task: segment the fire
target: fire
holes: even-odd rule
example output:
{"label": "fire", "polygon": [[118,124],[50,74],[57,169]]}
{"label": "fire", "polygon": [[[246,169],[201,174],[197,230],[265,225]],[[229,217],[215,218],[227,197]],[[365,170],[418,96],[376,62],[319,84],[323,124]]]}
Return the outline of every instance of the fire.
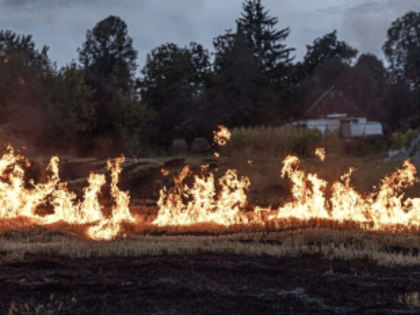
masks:
{"label": "fire", "polygon": [[[370,229],[379,230],[398,224],[408,227],[413,226],[420,227],[420,198],[409,198],[403,202],[403,190],[420,181],[415,177],[417,170],[408,160],[404,162],[402,168],[381,180],[378,191],[363,195],[356,191],[350,184],[350,178],[355,169],[350,167],[349,172],[340,177],[340,181],[329,183],[316,174],[308,173],[300,168],[300,161],[298,157],[290,155],[284,159],[280,178],[290,178],[292,199],[277,209],[265,208],[256,206],[245,214],[244,210],[248,203],[246,192],[252,184],[247,176],[239,177],[236,170],[230,168],[217,182],[217,190],[215,175],[209,171],[209,165],[202,165],[200,174],[193,175],[189,166],[185,166],[181,173],[174,177],[174,187],[164,187],[160,192],[157,217],[150,223],[141,222],[141,219],[134,219],[129,210],[130,200],[129,192],[122,191],[117,187],[125,158],[120,157],[107,161],[107,168],[111,173],[110,194],[113,200],[110,217],[105,217],[102,212],[103,208],[99,201],[100,190],[106,183],[104,174],[91,173],[88,178],[88,184],[83,191],[83,198],[79,201],[76,194],[67,188],[67,183],[61,181],[59,175],[59,158],[53,155],[47,168],[48,176],[46,183],[36,183],[32,181],[27,185],[24,179],[24,167],[31,165],[27,159],[14,153],[13,148],[9,146],[0,161],[0,218],[11,218],[24,216],[39,224],[47,224],[63,221],[73,224],[91,224],[86,233],[89,238],[96,240],[113,240],[120,232],[122,221],[134,224],[150,224],[157,227],[170,226],[184,226],[207,222],[227,227],[236,224],[259,224],[264,225],[271,221],[280,222],[285,219],[294,218],[299,220],[318,219],[327,219],[341,222],[349,220],[359,223]],[[219,132],[215,132],[215,142],[224,145],[231,135],[225,127],[219,126]],[[55,213],[42,216],[36,214],[36,209],[49,203],[53,208]],[[323,161],[325,157],[325,150],[317,147],[315,154]],[[162,168],[161,172],[165,176],[169,174],[169,170]],[[186,178],[193,179],[189,185],[185,184]],[[261,212],[267,212],[263,219]],[[253,161],[247,160],[251,166]]]}
{"label": "fire", "polygon": [[325,159],[325,149],[323,148],[316,148],[315,153],[316,157],[317,155],[321,161],[324,161]]}
{"label": "fire", "polygon": [[[242,177],[239,182],[235,170],[228,170],[223,178],[219,179],[219,183],[222,187],[220,194],[216,196],[214,184],[214,176],[211,172],[208,177],[194,175],[194,186],[190,188],[182,183],[185,178],[192,174],[188,166],[186,166],[178,177],[174,177],[175,186],[168,191],[166,187],[161,190],[158,205],[160,209],[157,218],[151,223],[159,226],[172,225],[188,225],[203,222],[209,222],[227,226],[237,223],[248,223],[247,217],[238,210],[246,205],[246,197],[244,190],[248,188],[250,184],[248,177]],[[182,200],[182,196],[192,199],[186,205]],[[201,168],[205,173],[208,169],[208,165]]]}
{"label": "fire", "polygon": [[112,209],[113,214],[110,219],[102,219],[98,226],[94,226],[89,229],[88,233],[91,238],[96,239],[110,239],[114,237],[119,232],[119,228],[120,224],[123,220],[129,222],[135,222],[135,219],[131,215],[129,211],[129,201],[130,203],[129,193],[120,191],[117,186],[119,175],[122,172],[121,165],[125,160],[125,157],[115,158],[114,162],[108,161],[107,163],[107,167],[111,172],[112,181],[111,184],[111,195],[115,201],[115,205]]}
{"label": "fire", "polygon": [[214,157],[218,158],[219,156],[220,158],[220,154],[216,152],[214,153]]}
{"label": "fire", "polygon": [[218,126],[219,130],[218,131],[214,131],[213,134],[215,135],[214,142],[218,144],[219,146],[223,146],[227,144],[231,137],[231,133],[230,132],[226,127],[222,126]]}
{"label": "fire", "polygon": [[[47,169],[51,174],[46,183],[35,184],[31,181],[31,189],[25,188],[24,177],[24,171],[19,162],[25,159],[21,155],[14,155],[13,149],[9,146],[6,153],[0,160],[0,214],[2,218],[11,218],[21,216],[29,217],[38,224],[47,224],[59,221],[65,221],[71,224],[82,224],[100,221],[100,225],[89,228],[88,235],[94,239],[111,239],[119,232],[118,224],[123,220],[134,222],[134,219],[128,211],[129,197],[128,193],[120,191],[117,186],[118,180],[118,175],[121,171],[121,165],[124,161],[123,157],[115,159],[114,163],[108,161],[108,168],[112,173],[111,194],[116,204],[113,210],[113,215],[111,219],[106,219],[101,212],[102,208],[98,199],[101,187],[105,182],[105,176],[101,174],[95,174],[91,173],[88,179],[88,186],[84,190],[84,197],[82,202],[77,202],[76,194],[67,189],[67,183],[61,182],[59,176],[59,157],[52,157]],[[54,209],[54,213],[43,217],[34,213],[36,208],[46,203],[48,198]],[[102,228],[108,224],[108,229]]]}

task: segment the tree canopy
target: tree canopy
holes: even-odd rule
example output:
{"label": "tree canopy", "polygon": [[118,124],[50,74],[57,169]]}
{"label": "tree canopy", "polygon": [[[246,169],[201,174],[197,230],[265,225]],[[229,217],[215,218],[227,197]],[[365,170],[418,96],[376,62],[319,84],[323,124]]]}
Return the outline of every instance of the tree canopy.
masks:
{"label": "tree canopy", "polygon": [[312,46],[310,45],[306,45],[307,49],[307,53],[304,57],[304,63],[308,74],[312,74],[315,70],[318,65],[323,63],[334,58],[340,59],[343,63],[349,63],[357,56],[358,52],[357,50],[351,47],[343,41],[338,41],[336,36],[337,31],[336,30],[331,33],[327,34],[320,38],[315,39]]}
{"label": "tree canopy", "polygon": [[393,22],[387,33],[387,39],[385,43],[382,47],[387,60],[390,65],[390,79],[394,82],[402,79],[412,91],[414,89],[418,91],[420,87],[420,13],[410,11],[402,17]]}
{"label": "tree canopy", "polygon": [[242,17],[237,20],[241,26],[247,42],[253,50],[253,54],[258,62],[260,73],[268,78],[270,84],[280,81],[288,79],[288,76],[293,58],[288,57],[295,48],[286,48],[285,44],[279,43],[287,39],[290,32],[290,28],[286,28],[279,31],[273,29],[278,22],[278,18],[268,17],[269,9],[265,12],[260,0],[248,0],[243,3],[243,10]]}

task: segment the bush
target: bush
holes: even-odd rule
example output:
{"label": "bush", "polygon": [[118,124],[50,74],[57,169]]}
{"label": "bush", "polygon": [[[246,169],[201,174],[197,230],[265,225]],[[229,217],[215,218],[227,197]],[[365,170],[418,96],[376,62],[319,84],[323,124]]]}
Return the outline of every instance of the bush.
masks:
{"label": "bush", "polygon": [[411,139],[410,135],[411,137],[410,133],[403,133],[399,131],[400,132],[395,132],[391,135],[390,140],[391,149],[393,150],[397,150],[408,145],[409,145]]}
{"label": "bush", "polygon": [[276,154],[281,153],[293,154],[301,156],[306,156],[313,155],[313,151],[315,151],[315,147],[320,146],[322,142],[322,135],[318,130],[302,129],[295,129],[287,130],[282,128],[264,127],[258,128],[236,128],[232,130],[232,136],[229,145],[232,150],[243,151],[247,148],[255,152],[272,153]]}
{"label": "bush", "polygon": [[344,143],[344,152],[347,156],[358,157],[362,157],[366,156],[370,154],[381,152],[387,149],[389,145],[386,137],[382,136],[369,136],[367,137],[360,137],[348,139]]}

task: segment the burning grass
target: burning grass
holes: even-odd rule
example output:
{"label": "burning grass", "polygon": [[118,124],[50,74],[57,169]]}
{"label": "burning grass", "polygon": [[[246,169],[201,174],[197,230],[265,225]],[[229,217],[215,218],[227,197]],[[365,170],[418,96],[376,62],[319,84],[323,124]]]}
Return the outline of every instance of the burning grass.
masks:
{"label": "burning grass", "polygon": [[[219,157],[225,165],[213,173],[205,164],[196,175],[187,165],[179,175],[174,177],[174,187],[162,188],[156,208],[130,205],[130,193],[117,188],[125,157],[107,161],[107,170],[110,174],[109,195],[113,200],[106,205],[99,198],[106,180],[103,173],[90,173],[81,198],[67,188],[67,183],[59,180],[59,157],[52,157],[47,169],[49,175],[45,183],[24,182],[24,169],[30,162],[22,156],[15,154],[10,146],[0,162],[0,197],[3,234],[0,247],[7,259],[22,257],[26,253],[37,252],[75,257],[81,257],[114,255],[118,256],[173,253],[193,253],[205,251],[277,256],[315,252],[343,259],[369,258],[386,265],[417,265],[417,243],[412,238],[410,247],[399,245],[404,235],[416,235],[420,225],[418,189],[415,166],[406,160],[400,170],[390,172],[393,165],[367,159],[345,159],[320,147],[314,148],[315,157],[302,160],[295,156],[284,156],[280,174],[272,171],[281,167],[279,157],[263,153],[231,151],[228,158]],[[6,237],[11,229],[29,228],[35,224],[49,229],[31,240],[31,232],[19,239]],[[215,133],[215,142],[224,146],[232,136],[225,127]],[[360,236],[365,234],[365,242],[357,245],[343,238],[344,234]],[[54,238],[49,230],[73,231],[73,235]],[[332,230],[319,230],[321,240],[308,239],[307,235],[315,235],[311,228]],[[356,168],[344,169],[347,161],[358,169],[354,186],[351,178]],[[266,242],[268,235],[277,235],[273,244]],[[369,192],[367,186],[374,181],[380,184]],[[51,208],[50,212],[39,215],[38,208]],[[403,195],[403,189],[412,188],[407,197]],[[168,176],[170,172],[162,167],[162,176]],[[402,248],[398,254],[387,249]],[[135,165],[135,160],[129,160],[127,165]],[[409,254],[405,253],[406,248],[413,249]],[[250,176],[238,176],[239,172]],[[387,245],[378,240],[387,240]],[[251,236],[248,243],[243,240]]]}
{"label": "burning grass", "polygon": [[[377,265],[392,268],[420,265],[419,252],[420,247],[418,210],[420,193],[415,166],[406,161],[400,170],[398,163],[383,163],[383,156],[364,158],[344,158],[327,147],[327,152],[319,147],[314,149],[315,156],[300,160],[296,156],[272,154],[254,150],[230,151],[228,157],[215,155],[222,163],[213,173],[203,165],[197,175],[187,166],[175,178],[172,187],[162,189],[157,204],[153,206],[130,202],[130,193],[117,188],[123,165],[136,167],[136,160],[125,161],[123,157],[107,161],[107,168],[90,174],[83,190],[83,198],[78,198],[59,177],[59,159],[53,156],[47,169],[48,176],[44,183],[24,182],[24,168],[30,162],[10,148],[0,161],[0,198],[2,218],[0,222],[0,263],[21,260],[27,255],[63,256],[72,259],[83,258],[157,256],[212,253],[258,256],[285,257],[317,254],[330,260],[331,264],[325,275],[333,277],[336,272],[332,262],[337,259],[352,262],[374,261]],[[13,302],[9,310],[9,314],[38,313],[46,309],[39,305],[17,304]],[[412,291],[394,296],[396,301],[414,306],[419,306],[419,291]],[[110,173],[109,195],[112,200],[101,200],[106,173]],[[64,302],[59,300],[54,304],[52,294],[48,308],[59,314]],[[215,138],[219,143],[226,143],[231,135],[222,128]],[[166,168],[160,168],[162,176],[175,175]],[[69,297],[66,305],[76,301],[75,297]],[[350,165],[358,170],[353,172]]]}

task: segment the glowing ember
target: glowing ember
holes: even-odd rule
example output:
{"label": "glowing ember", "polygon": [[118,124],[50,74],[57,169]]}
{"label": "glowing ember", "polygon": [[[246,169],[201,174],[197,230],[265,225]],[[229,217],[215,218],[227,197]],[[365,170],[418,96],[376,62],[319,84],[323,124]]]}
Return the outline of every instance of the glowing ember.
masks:
{"label": "glowing ember", "polygon": [[166,169],[162,168],[161,171],[161,173],[164,175],[162,176],[166,176],[169,175],[169,171]]}
{"label": "glowing ember", "polygon": [[249,164],[252,166],[253,159],[249,159],[248,161],[248,165]]}
{"label": "glowing ember", "polygon": [[216,152],[214,153],[214,157],[218,158],[219,156],[220,158],[220,154]]}

